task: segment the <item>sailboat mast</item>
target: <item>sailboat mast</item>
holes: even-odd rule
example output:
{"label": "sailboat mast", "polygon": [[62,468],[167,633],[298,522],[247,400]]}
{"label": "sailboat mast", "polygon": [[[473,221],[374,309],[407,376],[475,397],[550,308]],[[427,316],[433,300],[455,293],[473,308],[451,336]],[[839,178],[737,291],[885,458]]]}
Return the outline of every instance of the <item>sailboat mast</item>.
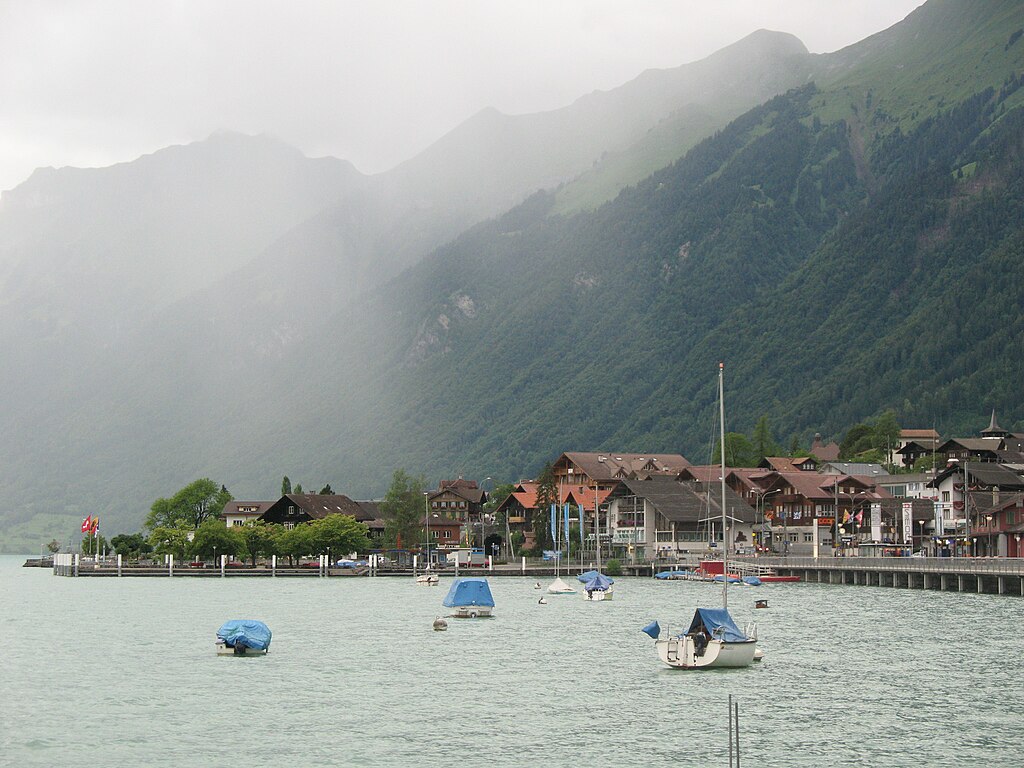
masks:
{"label": "sailboat mast", "polygon": [[722,526],[722,533],[723,537],[722,548],[723,576],[723,608],[727,608],[728,572],[727,561],[728,541],[726,512],[725,478],[726,466],[726,454],[724,420],[724,362],[719,362],[719,388],[720,422],[721,494]]}

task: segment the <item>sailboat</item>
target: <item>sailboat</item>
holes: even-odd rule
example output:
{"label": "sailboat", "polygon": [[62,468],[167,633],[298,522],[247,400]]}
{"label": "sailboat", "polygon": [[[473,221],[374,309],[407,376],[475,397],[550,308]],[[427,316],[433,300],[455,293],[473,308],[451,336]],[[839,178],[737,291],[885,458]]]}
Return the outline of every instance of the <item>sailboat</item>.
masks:
{"label": "sailboat", "polygon": [[[598,489],[596,485],[594,489],[595,497],[595,504],[594,508],[595,516],[596,569],[581,574],[577,578],[584,586],[583,598],[590,601],[601,601],[612,600],[614,593],[613,586],[614,580],[601,572],[600,522],[598,500]],[[583,523],[583,514],[581,506],[580,511],[580,518],[581,530]]]}
{"label": "sailboat", "polygon": [[[559,577],[559,564],[561,557],[559,531],[557,516],[558,511],[556,505],[552,504],[551,508],[553,536],[555,547],[555,580],[548,586],[547,591],[550,594],[571,594],[576,592],[576,590]],[[568,540],[568,530],[566,530],[566,537]]]}
{"label": "sailboat", "polygon": [[[660,659],[673,668],[692,669],[750,667],[759,651],[756,647],[756,627],[752,626],[749,631],[740,630],[728,610],[728,596],[729,578],[722,581],[722,608],[697,608],[689,627],[684,633],[662,637],[658,622],[653,622],[642,630],[654,639]],[[722,530],[723,574],[727,574],[728,537],[725,490],[724,369],[724,363],[719,363],[719,380]]]}

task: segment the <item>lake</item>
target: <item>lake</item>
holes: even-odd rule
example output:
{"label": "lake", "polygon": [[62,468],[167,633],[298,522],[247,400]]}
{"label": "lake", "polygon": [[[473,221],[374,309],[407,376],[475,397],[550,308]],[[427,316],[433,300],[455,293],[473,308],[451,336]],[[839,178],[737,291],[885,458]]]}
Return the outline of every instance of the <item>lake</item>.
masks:
{"label": "lake", "polygon": [[[118,766],[296,765],[381,766],[480,764],[491,766],[728,766],[727,696],[738,699],[744,766],[1019,766],[1024,752],[1024,601],[1015,597],[824,584],[778,584],[730,589],[730,607],[739,625],[756,618],[766,659],[749,669],[691,672],[664,668],[642,626],[657,618],[663,626],[688,624],[695,606],[718,606],[720,585],[635,578],[617,579],[614,601],[589,603],[577,595],[549,596],[542,606],[532,578],[491,577],[496,618],[450,621],[447,633],[431,630],[451,578],[435,588],[416,586],[411,578],[60,578],[43,569],[20,568],[24,558],[0,557],[0,765],[47,766],[69,762]],[[274,632],[270,655],[254,658],[217,657],[214,649],[215,629],[231,617],[263,619]],[[769,600],[768,610],[753,610],[755,598]]]}

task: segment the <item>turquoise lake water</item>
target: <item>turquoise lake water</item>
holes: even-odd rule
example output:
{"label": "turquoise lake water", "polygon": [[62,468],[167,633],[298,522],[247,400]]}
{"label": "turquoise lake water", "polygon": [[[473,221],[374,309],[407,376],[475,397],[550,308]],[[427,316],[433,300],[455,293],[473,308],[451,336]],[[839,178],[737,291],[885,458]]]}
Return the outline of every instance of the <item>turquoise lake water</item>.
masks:
{"label": "turquoise lake water", "polygon": [[[493,577],[496,618],[449,622],[447,633],[432,630],[450,579],[437,588],[416,586],[410,578],[124,578],[58,578],[46,570],[21,568],[22,558],[0,560],[0,765],[213,766],[227,764],[290,766],[432,766],[478,764],[493,766],[728,766],[727,696],[739,700],[743,766],[1019,766],[1024,760],[1024,604],[1021,598],[826,584],[778,584],[730,590],[730,607],[739,624],[757,619],[766,660],[748,669],[688,673],[663,667],[641,627],[656,618],[664,625],[688,623],[695,605],[718,605],[720,586],[621,578],[611,602],[587,603],[578,595],[551,597],[540,606],[532,578]],[[214,631],[229,618],[261,618],[275,632],[269,656],[249,659],[215,656]],[[769,600],[768,610],[753,610],[754,598]]]}

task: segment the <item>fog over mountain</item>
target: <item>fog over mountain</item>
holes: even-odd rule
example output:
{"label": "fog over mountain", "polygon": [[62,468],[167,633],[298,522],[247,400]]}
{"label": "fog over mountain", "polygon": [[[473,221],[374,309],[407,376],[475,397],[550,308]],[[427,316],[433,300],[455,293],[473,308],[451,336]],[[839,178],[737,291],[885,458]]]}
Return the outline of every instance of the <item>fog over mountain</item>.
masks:
{"label": "fog over mountain", "polygon": [[[643,73],[622,87],[589,94],[560,109],[516,116],[485,109],[389,172],[366,176],[341,159],[311,159],[279,139],[226,132],[107,168],[43,170],[0,198],[0,346],[3,385],[0,544],[14,547],[66,531],[80,513],[99,512],[114,530],[136,530],[152,500],[207,474],[241,497],[272,497],[283,476],[359,496],[381,494],[393,469],[442,474],[482,472],[511,480],[534,471],[545,454],[569,448],[692,451],[708,338],[721,338],[721,349],[737,350],[764,318],[782,328],[792,319],[768,299],[777,287],[833,254],[825,245],[848,236],[845,222],[876,215],[876,197],[916,172],[892,144],[987,87],[999,87],[1020,62],[1004,31],[1021,6],[1006,0],[979,14],[952,0],[934,0],[892,29],[836,54],[814,55],[793,35],[761,30],[692,65]],[[798,387],[786,397],[767,403],[751,377],[738,397],[740,419],[762,408],[799,431],[826,417],[826,403]],[[968,142],[944,159],[954,169],[966,164],[995,118],[982,104],[1013,113],[1016,90],[977,103]],[[879,390],[877,405],[848,401],[842,418],[863,418],[887,404],[893,390]],[[994,164],[989,178],[1009,185],[1014,166]]]}

